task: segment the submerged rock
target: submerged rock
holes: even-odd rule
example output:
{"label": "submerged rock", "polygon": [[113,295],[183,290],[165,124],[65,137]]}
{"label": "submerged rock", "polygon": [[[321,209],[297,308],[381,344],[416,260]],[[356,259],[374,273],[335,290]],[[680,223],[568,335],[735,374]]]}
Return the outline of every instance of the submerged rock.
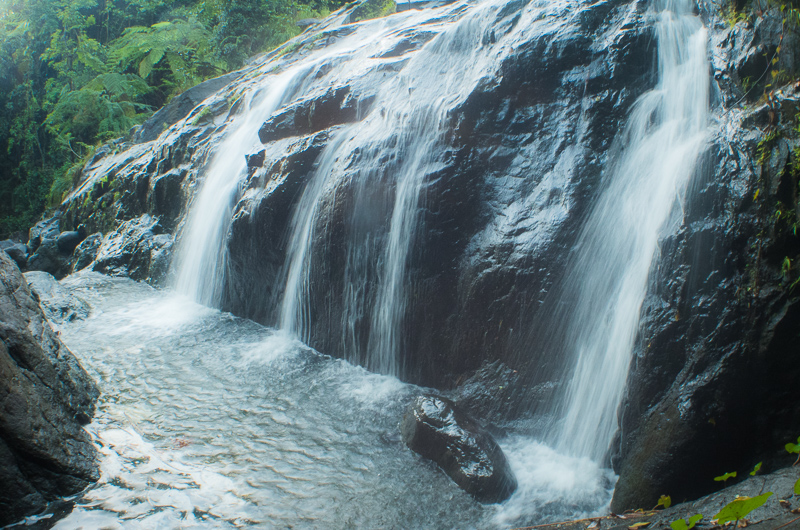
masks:
{"label": "submerged rock", "polygon": [[41,310],[17,266],[4,253],[0,253],[0,507],[0,527],[43,509],[49,501],[78,492],[99,478],[96,449],[81,425],[88,422],[93,414],[98,390],[94,383],[69,350],[63,345],[44,318]]}
{"label": "submerged rock", "polygon": [[419,396],[404,415],[401,425],[401,433],[404,441],[412,450],[437,463],[456,484],[482,502],[502,502],[512,495],[517,487],[517,481],[501,449],[492,436],[469,417],[457,409],[451,401],[435,396]]}

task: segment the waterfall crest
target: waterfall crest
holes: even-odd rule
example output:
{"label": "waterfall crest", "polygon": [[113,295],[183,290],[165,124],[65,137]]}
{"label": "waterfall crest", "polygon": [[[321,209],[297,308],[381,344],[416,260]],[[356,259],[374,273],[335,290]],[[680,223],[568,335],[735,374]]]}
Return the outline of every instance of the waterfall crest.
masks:
{"label": "waterfall crest", "polygon": [[687,0],[664,1],[656,26],[658,49],[658,84],[638,99],[620,140],[621,151],[616,162],[607,171],[606,187],[587,220],[559,294],[572,305],[560,310],[568,312],[565,339],[561,352],[565,359],[573,359],[573,372],[557,407],[562,422],[555,441],[556,447],[570,454],[589,457],[596,461],[603,459],[617,429],[617,411],[623,395],[651,267],[658,252],[660,235],[669,224],[681,222],[685,190],[706,143],[709,90],[709,68],[706,49],[707,35],[701,21],[692,14],[693,3]]}

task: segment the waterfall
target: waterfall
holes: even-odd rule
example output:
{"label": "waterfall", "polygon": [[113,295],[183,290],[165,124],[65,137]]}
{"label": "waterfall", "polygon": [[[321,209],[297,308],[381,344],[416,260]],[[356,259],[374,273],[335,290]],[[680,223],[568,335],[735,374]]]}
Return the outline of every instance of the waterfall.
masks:
{"label": "waterfall", "polygon": [[656,31],[658,47],[658,85],[637,100],[619,142],[621,149],[617,159],[607,171],[605,188],[586,222],[560,291],[561,298],[570,302],[568,322],[561,354],[566,359],[574,359],[574,370],[558,406],[562,423],[555,440],[558,450],[600,461],[606,453],[617,429],[617,411],[623,395],[651,267],[658,253],[660,233],[681,221],[685,191],[706,141],[709,76],[706,46],[707,34],[700,20],[692,14],[693,3],[688,0],[661,1],[664,8],[658,16]]}
{"label": "waterfall", "polygon": [[[451,125],[450,111],[465,100],[480,80],[492,74],[504,49],[501,43],[490,46],[482,41],[494,20],[491,15],[503,7],[504,0],[475,5],[467,12],[457,4],[441,8],[451,19],[442,18],[440,32],[408,60],[400,75],[380,80],[372,111],[362,120],[334,133],[335,137],[317,161],[313,174],[294,213],[284,267],[285,280],[279,320],[281,328],[305,340],[310,337],[309,301],[314,281],[313,256],[326,251],[324,238],[315,238],[322,203],[333,200],[339,183],[352,183],[359,190],[357,200],[367,208],[375,209],[377,200],[385,209],[381,225],[359,230],[361,211],[352,212],[350,237],[346,241],[347,264],[345,268],[344,308],[340,321],[346,359],[378,373],[402,376],[403,327],[409,283],[408,266],[415,237],[420,229],[420,207],[423,203],[425,179],[443,166],[441,160],[446,144],[444,136]],[[407,13],[386,20],[362,40],[358,52],[340,62],[341,71],[359,70],[367,57],[374,57],[374,47],[379,43],[389,49],[391,41],[431,17],[430,13]],[[358,153],[358,167],[352,167],[347,160],[350,153]],[[356,328],[368,330],[368,339],[361,344]],[[536,20],[532,10],[525,15]]]}
{"label": "waterfall", "polygon": [[258,142],[257,132],[266,118],[275,111],[303,77],[294,69],[270,78],[267,86],[259,90],[251,90],[246,94],[243,109],[227,128],[210,164],[203,172],[205,178],[188,212],[183,232],[176,254],[174,287],[177,291],[202,304],[214,307],[218,306],[222,291],[227,255],[225,240],[230,224],[233,207],[239,195],[241,183],[247,173],[246,156]]}

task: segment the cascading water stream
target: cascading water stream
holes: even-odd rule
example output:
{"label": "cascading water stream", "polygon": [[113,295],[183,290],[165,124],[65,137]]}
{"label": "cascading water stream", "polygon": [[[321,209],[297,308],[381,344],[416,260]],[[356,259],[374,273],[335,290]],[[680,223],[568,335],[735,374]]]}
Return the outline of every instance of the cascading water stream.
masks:
{"label": "cascading water stream", "polygon": [[[368,339],[363,352],[359,340],[351,340],[345,349],[348,360],[383,374],[402,375],[402,328],[406,310],[408,281],[407,270],[415,235],[419,228],[420,207],[426,177],[441,167],[440,158],[444,149],[443,135],[449,130],[450,112],[473,91],[476,83],[495,69],[503,45],[484,46],[480,43],[493,21],[492,15],[504,2],[485,2],[448,25],[403,66],[403,73],[381,84],[373,109],[367,118],[338,133],[334,145],[328,145],[295,212],[285,266],[286,282],[281,303],[280,323],[282,328],[304,339],[310,336],[308,314],[315,226],[320,205],[334,193],[338,182],[348,179],[354,180],[364,196],[382,194],[388,188],[392,197],[387,204],[391,209],[386,221],[386,235],[356,232],[347,242],[349,256],[345,274],[345,306],[341,319],[342,337],[354,337],[355,320],[368,320]],[[344,160],[346,153],[359,152],[359,166],[352,175]],[[377,268],[374,286],[363,285],[369,267]],[[379,32],[362,43],[366,52],[382,37]],[[393,153],[390,163],[384,165],[381,160]],[[333,149],[343,153],[338,162]],[[401,21],[408,28],[414,20]],[[350,63],[364,59],[355,56]]]}
{"label": "cascading water stream", "polygon": [[246,94],[243,110],[234,122],[229,125],[229,132],[222,141],[209,166],[204,172],[205,180],[189,210],[184,232],[176,256],[174,287],[177,291],[202,304],[213,307],[218,306],[222,290],[227,253],[225,238],[230,225],[232,210],[238,196],[240,185],[247,172],[245,156],[258,141],[257,131],[267,117],[276,110],[302,79],[296,68],[271,78],[271,84],[264,90],[253,90]]}
{"label": "cascading water stream", "polygon": [[564,300],[570,300],[569,316],[562,353],[564,358],[574,359],[574,370],[565,392],[556,406],[563,421],[554,445],[566,453],[602,461],[617,429],[617,410],[622,399],[651,267],[658,252],[659,237],[666,227],[680,222],[685,191],[706,141],[708,104],[709,70],[706,54],[707,35],[701,21],[692,14],[693,3],[688,0],[665,0],[656,27],[659,79],[656,88],[638,98],[620,142],[622,149],[618,159],[608,172],[607,185],[589,218],[579,239],[575,256],[559,291]]}

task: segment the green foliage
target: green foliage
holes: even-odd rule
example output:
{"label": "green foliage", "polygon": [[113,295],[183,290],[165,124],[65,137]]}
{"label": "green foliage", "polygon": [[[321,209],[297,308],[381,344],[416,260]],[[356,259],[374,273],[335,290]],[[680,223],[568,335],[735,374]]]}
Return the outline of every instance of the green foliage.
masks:
{"label": "green foliage", "polygon": [[733,521],[738,521],[744,518],[754,510],[762,506],[773,493],[769,492],[755,497],[738,497],[733,501],[724,507],[712,518],[721,524]]}
{"label": "green foliage", "polygon": [[352,11],[351,20],[354,22],[376,18],[383,17],[396,12],[396,4],[395,0],[364,0]]}
{"label": "green foliage", "polygon": [[755,476],[760,470],[762,466],[762,462],[760,462],[755,465],[753,470],[749,473],[751,476]]}
{"label": "green foliage", "polygon": [[75,183],[82,163],[98,144],[123,135],[177,94],[206,79],[239,67],[246,58],[276,46],[299,32],[296,19],[321,17],[345,3],[339,0],[117,0],[0,0],[0,154],[0,239],[27,229],[48,205],[56,205]]}
{"label": "green foliage", "polygon": [[800,454],[800,437],[798,437],[798,444],[792,443],[791,442],[786,444],[785,447],[786,451],[790,453]]}
{"label": "green foliage", "polygon": [[769,160],[774,142],[781,136],[777,129],[774,129],[761,138],[757,146],[757,157],[760,165],[766,165]]}
{"label": "green foliage", "polygon": [[121,37],[110,43],[109,56],[117,71],[134,73],[166,93],[176,93],[181,92],[200,82],[205,78],[222,73],[227,69],[227,64],[216,56],[214,51],[211,32],[196,20],[175,20],[159,22],[149,27],[136,26],[127,28]]}
{"label": "green foliage", "polygon": [[659,499],[656,508],[660,506],[666,509],[670,507],[672,503],[671,497],[666,495],[662,495]]}
{"label": "green foliage", "polygon": [[695,527],[698,522],[704,518],[701,514],[697,514],[689,518],[688,522],[683,519],[679,519],[671,523],[670,526],[673,530],[689,530]]}
{"label": "green foliage", "polygon": [[799,480],[795,483],[794,488],[793,490],[795,495],[800,495],[800,479],[797,479]]}
{"label": "green foliage", "polygon": [[734,471],[733,472],[729,472],[724,474],[720,476],[714,477],[714,481],[726,483],[728,479],[737,477],[737,473],[738,472]]}

